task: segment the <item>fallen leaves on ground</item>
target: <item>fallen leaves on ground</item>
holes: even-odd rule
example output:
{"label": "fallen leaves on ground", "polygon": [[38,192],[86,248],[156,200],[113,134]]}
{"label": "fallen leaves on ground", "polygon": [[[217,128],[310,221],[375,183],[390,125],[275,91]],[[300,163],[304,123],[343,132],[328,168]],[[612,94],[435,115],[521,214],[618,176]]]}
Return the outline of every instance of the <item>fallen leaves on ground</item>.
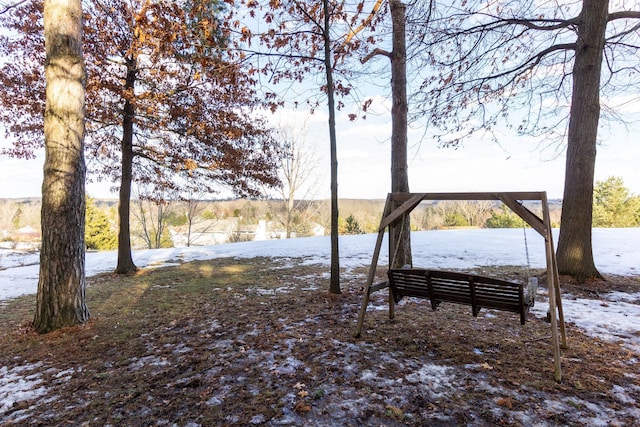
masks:
{"label": "fallen leaves on ground", "polygon": [[[514,314],[482,311],[478,319],[471,316],[469,307],[444,304],[434,313],[425,301],[407,300],[397,308],[395,320],[387,319],[385,292],[374,295],[365,320],[365,329],[360,339],[353,338],[366,269],[342,272],[342,295],[329,295],[325,266],[304,264],[304,260],[259,258],[249,260],[221,259],[141,272],[132,276],[104,275],[89,279],[88,301],[93,317],[88,324],[41,336],[27,328],[36,297],[23,297],[0,308],[0,321],[6,326],[0,337],[0,367],[6,385],[25,385],[26,390],[1,397],[0,401],[15,403],[0,407],[0,422],[7,425],[157,425],[196,426],[299,425],[384,426],[461,425],[588,425],[599,416],[621,425],[639,424],[637,408],[640,397],[638,356],[620,345],[588,337],[569,324],[570,348],[563,350],[564,383],[554,383],[549,324],[533,317],[522,327]],[[640,291],[637,279],[617,278],[619,285]],[[606,285],[598,283],[599,291],[617,285],[615,280]]]}

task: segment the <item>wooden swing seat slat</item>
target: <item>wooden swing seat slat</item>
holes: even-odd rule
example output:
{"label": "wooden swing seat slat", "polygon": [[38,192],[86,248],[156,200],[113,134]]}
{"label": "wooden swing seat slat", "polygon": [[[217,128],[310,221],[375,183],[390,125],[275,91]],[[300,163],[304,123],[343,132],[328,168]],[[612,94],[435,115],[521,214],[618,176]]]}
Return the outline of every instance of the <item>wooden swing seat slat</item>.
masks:
{"label": "wooden swing seat slat", "polygon": [[403,268],[388,270],[389,286],[396,304],[405,296],[426,299],[430,300],[432,308],[435,311],[441,302],[447,302],[468,305],[472,307],[472,314],[476,318],[481,308],[501,310],[520,314],[520,323],[525,325],[527,312],[534,302],[533,296],[525,295],[523,284],[505,281],[499,279],[458,272],[413,268]]}

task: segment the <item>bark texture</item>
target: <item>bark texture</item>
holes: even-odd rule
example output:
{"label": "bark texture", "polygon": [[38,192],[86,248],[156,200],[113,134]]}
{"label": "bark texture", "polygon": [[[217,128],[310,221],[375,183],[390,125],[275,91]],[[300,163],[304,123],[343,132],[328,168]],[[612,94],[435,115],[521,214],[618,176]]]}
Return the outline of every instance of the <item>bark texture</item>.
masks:
{"label": "bark texture", "polygon": [[85,71],[82,50],[82,10],[80,0],[44,0],[44,19],[46,54],[45,72],[46,80],[46,107],[44,120],[45,148],[44,176],[42,190],[42,241],[36,310],[33,327],[42,334],[64,327],[86,322],[90,316],[85,300],[85,245],[84,241],[85,207],[84,117]]}
{"label": "bark texture", "polygon": [[579,22],[574,65],[572,103],[570,111],[563,206],[557,253],[558,270],[560,274],[568,274],[581,281],[594,277],[602,277],[594,265],[592,250],[592,222],[597,133],[600,114],[600,84],[606,28],[608,16],[608,0],[584,0]]}
{"label": "bark texture", "polygon": [[[407,153],[407,146],[408,142],[407,127],[408,106],[407,99],[406,56],[406,31],[405,27],[406,5],[397,0],[391,0],[390,6],[392,16],[393,34],[393,49],[391,54],[392,88],[392,107],[391,166],[392,192],[409,192]],[[393,255],[391,262],[392,267],[400,267],[406,264],[412,265],[409,215],[394,225],[390,243]]]}
{"label": "bark texture", "polygon": [[[124,105],[123,126],[123,133],[121,145],[121,171],[122,169],[121,183],[119,191],[119,203],[118,207],[119,223],[118,246],[118,258],[115,272],[119,274],[125,274],[134,272],[138,269],[133,262],[131,250],[130,225],[130,207],[131,191],[133,176],[133,161],[134,157],[133,144],[133,123],[135,115],[135,109],[131,102],[127,100]],[[127,78],[125,83],[127,90],[134,90],[136,78],[136,62],[133,60],[128,60],[128,67]]]}

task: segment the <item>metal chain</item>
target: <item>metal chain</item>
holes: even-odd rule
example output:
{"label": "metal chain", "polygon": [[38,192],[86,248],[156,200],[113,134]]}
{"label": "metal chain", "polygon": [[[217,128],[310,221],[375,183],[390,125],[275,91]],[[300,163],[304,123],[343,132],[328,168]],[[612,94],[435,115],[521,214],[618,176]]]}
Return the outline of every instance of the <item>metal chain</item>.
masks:
{"label": "metal chain", "polygon": [[528,247],[527,235],[526,231],[526,227],[527,226],[523,225],[523,231],[524,237],[525,249],[527,265],[528,269],[531,270],[530,257]]}

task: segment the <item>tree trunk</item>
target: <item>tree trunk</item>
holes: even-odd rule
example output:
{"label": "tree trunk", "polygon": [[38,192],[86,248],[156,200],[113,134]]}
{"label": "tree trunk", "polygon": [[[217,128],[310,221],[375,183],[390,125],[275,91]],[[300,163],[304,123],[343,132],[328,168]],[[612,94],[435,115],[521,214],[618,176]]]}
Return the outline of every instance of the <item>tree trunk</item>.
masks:
{"label": "tree trunk", "polygon": [[67,326],[84,323],[89,319],[89,312],[85,300],[85,248],[84,243],[85,207],[84,116],[85,76],[82,47],[82,9],[80,0],[44,0],[44,21],[46,52],[45,74],[46,78],[46,107],[44,120],[45,156],[41,217],[42,239],[36,311],[33,324],[37,332],[44,333]]}
{"label": "tree trunk", "polygon": [[189,199],[187,202],[188,209],[187,210],[187,224],[188,228],[187,233],[187,239],[186,246],[191,248],[191,240],[194,217],[196,216],[197,203],[195,200]]}
{"label": "tree trunk", "polygon": [[[132,258],[131,249],[130,226],[130,204],[132,181],[132,172],[134,155],[133,150],[133,129],[134,107],[129,100],[126,99],[124,109],[123,128],[123,132],[121,148],[122,154],[121,163],[122,173],[119,194],[119,204],[118,208],[119,220],[118,251],[118,255],[117,266],[115,272],[119,274],[124,274],[134,272],[137,270]],[[136,78],[136,62],[132,60],[128,65],[128,69],[126,83],[126,88],[133,90]]]}
{"label": "tree trunk", "polygon": [[328,0],[323,0],[324,14],[324,57],[326,74],[328,99],[329,119],[331,170],[331,252],[330,293],[341,294],[340,283],[339,255],[338,206],[338,191],[337,172],[338,168],[337,155],[337,146],[334,93],[332,57],[331,52],[329,28],[330,28],[329,4]]}
{"label": "tree trunk", "polygon": [[[393,49],[391,54],[392,92],[392,109],[391,164],[392,192],[409,192],[407,156],[407,117],[408,113],[406,67],[406,42],[405,25],[406,5],[397,0],[391,0],[390,5],[393,27]],[[391,248],[394,254],[390,263],[393,268],[400,267],[406,264],[412,265],[409,216],[404,220],[398,221],[393,228],[393,234],[390,239]]]}
{"label": "tree trunk", "polygon": [[584,0],[579,22],[573,74],[573,89],[568,132],[564,194],[560,233],[557,251],[558,270],[560,274],[568,274],[580,281],[593,277],[602,277],[594,265],[592,249],[592,225],[593,197],[597,134],[600,111],[599,93],[604,44],[608,13],[608,0]]}
{"label": "tree trunk", "polygon": [[293,215],[295,199],[295,194],[294,187],[298,184],[294,184],[292,179],[289,183],[288,196],[286,202],[286,237],[287,239],[291,238],[292,230],[293,219]]}

